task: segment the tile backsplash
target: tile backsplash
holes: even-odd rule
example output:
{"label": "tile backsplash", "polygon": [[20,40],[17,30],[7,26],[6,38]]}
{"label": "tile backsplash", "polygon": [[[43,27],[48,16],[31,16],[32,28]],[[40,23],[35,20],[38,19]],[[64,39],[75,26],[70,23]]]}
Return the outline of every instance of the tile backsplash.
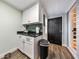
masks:
{"label": "tile backsplash", "polygon": [[24,26],[28,32],[29,31],[36,32],[36,27],[39,27],[40,28],[40,32],[42,32],[42,24],[31,24],[27,25],[24,25]]}

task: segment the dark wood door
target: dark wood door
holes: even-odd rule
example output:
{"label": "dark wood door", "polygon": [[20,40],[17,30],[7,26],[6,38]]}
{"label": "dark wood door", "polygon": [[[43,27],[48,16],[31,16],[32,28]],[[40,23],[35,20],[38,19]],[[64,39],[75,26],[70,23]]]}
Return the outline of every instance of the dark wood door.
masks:
{"label": "dark wood door", "polygon": [[62,17],[60,17],[56,18],[48,19],[48,38],[49,42],[55,44],[62,45]]}

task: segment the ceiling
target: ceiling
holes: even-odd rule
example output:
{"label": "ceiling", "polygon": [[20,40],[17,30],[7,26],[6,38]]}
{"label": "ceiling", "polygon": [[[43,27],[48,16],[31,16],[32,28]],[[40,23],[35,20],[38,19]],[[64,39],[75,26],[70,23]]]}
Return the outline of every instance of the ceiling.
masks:
{"label": "ceiling", "polygon": [[[68,10],[71,6],[76,0],[41,0],[41,2],[43,6],[47,13],[48,17],[59,15],[67,12]],[[20,10],[23,10],[29,7],[37,1],[38,0],[1,0],[11,5]]]}
{"label": "ceiling", "polygon": [[4,2],[12,6],[13,7],[14,7],[20,10],[24,10],[24,9],[28,8],[35,3],[36,3],[36,0],[1,0]]}
{"label": "ceiling", "polygon": [[67,12],[71,7],[76,0],[41,0],[42,3],[46,11],[47,11],[48,17],[57,16]]}

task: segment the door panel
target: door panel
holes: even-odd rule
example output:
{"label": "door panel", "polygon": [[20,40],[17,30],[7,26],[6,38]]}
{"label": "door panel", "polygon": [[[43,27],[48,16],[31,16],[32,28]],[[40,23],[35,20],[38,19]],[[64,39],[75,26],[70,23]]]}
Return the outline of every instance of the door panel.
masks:
{"label": "door panel", "polygon": [[55,44],[62,45],[62,17],[57,17],[59,18],[53,18],[48,20],[48,39],[50,42],[51,43]]}

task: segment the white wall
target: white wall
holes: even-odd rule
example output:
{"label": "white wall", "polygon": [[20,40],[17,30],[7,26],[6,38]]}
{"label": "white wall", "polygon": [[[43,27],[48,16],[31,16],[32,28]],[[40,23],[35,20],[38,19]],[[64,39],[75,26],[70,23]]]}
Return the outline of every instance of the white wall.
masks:
{"label": "white wall", "polygon": [[0,1],[0,54],[5,52],[9,50],[10,49],[17,47],[17,38],[16,40],[17,36],[17,30],[20,30],[20,27],[19,27],[21,24],[21,12],[4,3]]}
{"label": "white wall", "polygon": [[77,23],[76,21],[77,25],[77,47],[79,50],[79,0],[77,0]]}
{"label": "white wall", "polygon": [[46,39],[47,41],[47,13],[44,8],[40,0],[39,3],[39,8],[40,6],[39,11],[39,15],[40,13],[39,18],[44,25],[43,20],[43,15],[45,15],[45,26],[43,26],[43,39]]}
{"label": "white wall", "polygon": [[70,3],[68,3],[68,7],[66,11],[67,12],[71,9],[72,5],[78,0],[70,0]]}
{"label": "white wall", "polygon": [[67,13],[66,13],[62,15],[62,43],[64,46],[68,46],[69,42],[68,44],[68,22]]}
{"label": "white wall", "polygon": [[71,13],[73,12],[69,11],[68,14],[68,23],[69,21],[68,26],[68,34],[69,38],[68,36],[69,42],[69,47],[72,47],[71,43],[72,43],[73,36],[72,29],[72,24],[71,26],[72,22],[71,18],[72,20]]}

